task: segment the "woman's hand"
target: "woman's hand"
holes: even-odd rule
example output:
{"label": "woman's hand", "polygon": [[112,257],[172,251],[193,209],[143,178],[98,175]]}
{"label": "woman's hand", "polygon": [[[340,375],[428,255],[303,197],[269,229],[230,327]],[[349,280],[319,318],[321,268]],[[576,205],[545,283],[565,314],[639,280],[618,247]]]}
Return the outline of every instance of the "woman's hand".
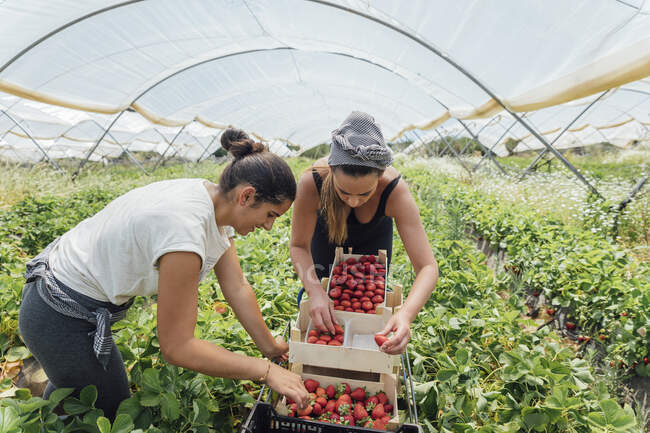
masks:
{"label": "woman's hand", "polygon": [[314,327],[315,327],[322,332],[330,332],[333,336],[335,333],[334,324],[338,324],[334,312],[333,304],[330,303],[327,294],[319,287],[312,289],[309,295],[310,299],[310,311],[309,311]]}
{"label": "woman's hand", "polygon": [[275,337],[275,342],[274,346],[267,351],[263,351],[264,356],[271,360],[280,361],[284,362],[288,360],[288,355],[289,347],[288,345],[282,336]]}
{"label": "woman's hand", "polygon": [[281,367],[275,364],[271,364],[268,375],[267,374],[266,384],[277,392],[296,402],[299,409],[301,409],[306,407],[309,402],[309,393],[305,388],[301,377],[300,376]]}
{"label": "woman's hand", "polygon": [[397,311],[389,320],[384,329],[377,334],[386,335],[393,331],[394,335],[385,342],[380,349],[384,352],[391,355],[403,353],[410,339],[411,333],[410,328],[411,322],[405,317],[398,312]]}

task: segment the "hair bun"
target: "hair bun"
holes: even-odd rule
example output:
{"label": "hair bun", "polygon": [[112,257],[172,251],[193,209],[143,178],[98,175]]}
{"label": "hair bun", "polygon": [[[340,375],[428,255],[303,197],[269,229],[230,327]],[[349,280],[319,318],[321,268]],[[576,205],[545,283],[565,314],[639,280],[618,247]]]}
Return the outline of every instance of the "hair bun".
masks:
{"label": "hair bun", "polygon": [[220,139],[222,147],[233,155],[235,159],[240,159],[248,155],[255,153],[264,152],[266,149],[262,143],[254,141],[242,130],[234,128],[227,128],[222,134]]}

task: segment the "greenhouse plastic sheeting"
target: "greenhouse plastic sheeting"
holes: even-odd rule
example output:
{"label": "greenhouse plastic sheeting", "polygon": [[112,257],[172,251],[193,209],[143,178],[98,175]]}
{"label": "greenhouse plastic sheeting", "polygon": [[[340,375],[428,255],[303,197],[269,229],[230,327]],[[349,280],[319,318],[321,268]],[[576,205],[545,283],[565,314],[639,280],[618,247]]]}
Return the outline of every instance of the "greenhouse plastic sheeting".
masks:
{"label": "greenhouse plastic sheeting", "polygon": [[[563,128],[575,111],[564,106],[555,123],[537,112],[640,80],[650,75],[650,2],[630,0],[536,1],[501,0],[483,1],[400,1],[232,0],[209,1],[40,1],[6,0],[0,4],[3,25],[0,32],[0,91],[22,98],[88,112],[104,128],[128,107],[156,124],[172,127],[200,123],[215,130],[233,124],[266,139],[299,144],[304,150],[327,140],[330,133],[353,108],[368,111],[376,117],[387,137],[394,138],[411,129],[427,129],[445,123],[451,117],[465,119],[490,118],[502,110],[501,103],[514,112],[527,112],[540,133]],[[50,136],[58,132],[44,118],[41,125],[28,124]],[[606,126],[586,117],[575,125],[596,128]],[[635,122],[645,124],[631,106],[622,103]],[[513,127],[513,136],[525,141],[529,131]],[[499,134],[486,130],[484,135],[498,138]],[[120,131],[122,118],[114,126]]]}

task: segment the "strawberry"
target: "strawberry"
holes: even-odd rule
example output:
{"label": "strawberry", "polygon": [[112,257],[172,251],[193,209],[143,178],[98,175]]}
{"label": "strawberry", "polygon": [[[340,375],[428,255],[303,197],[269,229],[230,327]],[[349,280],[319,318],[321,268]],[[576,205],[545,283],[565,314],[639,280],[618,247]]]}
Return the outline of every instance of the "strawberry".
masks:
{"label": "strawberry", "polygon": [[359,313],[366,313],[366,310],[360,309],[355,309],[354,312]]}
{"label": "strawberry", "polygon": [[334,336],[334,340],[339,341],[337,342],[343,343],[344,341],[344,335],[339,335],[341,334]]}
{"label": "strawberry", "polygon": [[329,294],[331,298],[336,299],[340,297],[341,295],[341,291],[337,286],[329,291]]}
{"label": "strawberry", "polygon": [[343,311],[349,312],[353,312],[356,310],[352,309],[354,308],[348,307]]}
{"label": "strawberry", "polygon": [[319,386],[319,382],[316,381],[312,379],[306,379],[304,382],[305,389],[310,393],[313,393]]}
{"label": "strawberry", "polygon": [[361,309],[362,303],[360,302],[354,302],[353,304],[352,302],[351,308],[356,309],[354,310]]}
{"label": "strawberry", "polygon": [[356,264],[356,259],[352,257],[351,257],[347,259],[346,262],[348,265],[352,265]]}
{"label": "strawberry", "polygon": [[566,329],[571,330],[575,329],[575,324],[572,322],[566,322],[565,327],[566,325]]}
{"label": "strawberry", "polygon": [[386,395],[383,391],[381,391],[376,394],[376,395],[380,403],[385,405],[388,401],[388,399]]}
{"label": "strawberry", "polygon": [[556,312],[555,309],[551,308],[550,308],[546,310],[547,314],[551,316],[553,316],[555,313]]}
{"label": "strawberry", "polygon": [[334,309],[338,311],[344,311],[345,309],[345,307],[341,305],[337,305],[339,306],[335,306]]}
{"label": "strawberry", "polygon": [[308,336],[307,343],[311,344],[316,343],[317,340],[318,342],[318,337],[314,336],[310,336],[309,338]]}
{"label": "strawberry", "polygon": [[325,412],[332,412],[332,413],[336,411],[336,401],[332,399],[331,399],[327,401],[327,403],[324,408]]}
{"label": "strawberry", "polygon": [[390,415],[386,415],[380,419],[383,424],[387,424],[390,420],[391,419]]}
{"label": "strawberry", "polygon": [[392,413],[393,407],[393,405],[389,404],[384,404],[384,410],[386,414],[388,414]]}
{"label": "strawberry", "polygon": [[379,334],[375,334],[374,338],[376,343],[379,347],[383,347],[382,346],[388,339],[385,335]]}
{"label": "strawberry", "polygon": [[375,297],[374,290],[367,290],[364,292],[364,296],[370,298],[368,299]]}
{"label": "strawberry", "polygon": [[316,399],[315,402],[321,405],[321,407],[325,408],[328,402],[327,398],[324,396],[319,395]]}
{"label": "strawberry", "polygon": [[344,415],[341,419],[341,420],[344,425],[348,425],[353,426],[355,425],[355,420],[353,416],[351,415]]}
{"label": "strawberry", "polygon": [[358,401],[365,400],[366,396],[366,394],[365,389],[361,388],[362,387],[357,387],[352,391],[350,395],[354,400]]}
{"label": "strawberry", "polygon": [[336,392],[336,388],[332,385],[331,384],[327,386],[325,390],[328,398],[332,400],[335,396]]}
{"label": "strawberry", "polygon": [[647,356],[643,358],[644,365],[648,365],[650,362],[649,356],[648,358]]}
{"label": "strawberry", "polygon": [[333,422],[338,422],[340,420],[340,416],[338,414],[334,413],[333,412],[330,416],[330,420]]}
{"label": "strawberry", "polygon": [[385,423],[380,420],[375,420],[374,423],[373,428],[377,430],[385,430]]}
{"label": "strawberry", "polygon": [[367,290],[372,291],[374,292],[376,289],[376,284],[373,282],[369,282],[365,285]]}
{"label": "strawberry", "polygon": [[320,336],[320,340],[327,342],[331,341],[332,339],[332,337],[330,335],[324,334]]}
{"label": "strawberry", "polygon": [[381,290],[385,290],[385,284],[383,280],[375,280],[375,282],[377,289]]}
{"label": "strawberry", "polygon": [[320,334],[321,333],[317,330],[313,329],[308,332],[308,336],[314,336],[318,337]]}
{"label": "strawberry", "polygon": [[367,261],[371,263],[375,263],[376,261],[376,257],[373,255],[368,255],[367,257]]}
{"label": "strawberry", "polygon": [[351,301],[346,300],[342,300],[341,302],[340,300],[340,305],[345,306],[343,307],[347,308],[351,307],[352,304]]}
{"label": "strawberry", "polygon": [[374,421],[372,420],[368,420],[364,422],[363,425],[364,428],[374,428]]}
{"label": "strawberry", "polygon": [[323,413],[323,409],[321,405],[318,403],[314,403],[312,412],[314,416],[319,416]]}
{"label": "strawberry", "polygon": [[[351,391],[349,384],[343,382],[338,386],[343,390],[342,392],[343,394],[347,394],[349,395]],[[350,397],[347,397],[349,402],[351,402],[351,401]]]}
{"label": "strawberry", "polygon": [[350,279],[345,282],[345,284],[346,286],[351,289],[355,288],[357,285],[357,284],[356,280],[352,279]]}
{"label": "strawberry", "polygon": [[370,314],[376,314],[376,310],[374,309],[370,310],[369,310],[365,313]]}
{"label": "strawberry", "polygon": [[350,413],[350,404],[346,402],[343,402],[337,401],[336,407],[336,411],[340,416],[346,415]]}
{"label": "strawberry", "polygon": [[343,329],[340,325],[336,324],[334,325],[335,333],[336,335],[340,335],[344,334],[344,330]]}
{"label": "strawberry", "polygon": [[368,414],[366,410],[361,403],[357,403],[354,407],[353,414],[355,420],[360,420],[368,417]]}
{"label": "strawberry", "polygon": [[381,418],[386,415],[385,414],[384,408],[383,404],[380,403],[372,410],[371,415],[373,419],[377,419]]}
{"label": "strawberry", "polygon": [[357,290],[353,292],[353,296],[357,298],[360,298],[364,296],[364,292],[360,290]]}
{"label": "strawberry", "polygon": [[322,340],[318,340],[314,343],[316,344],[323,345],[327,345],[327,342]]}
{"label": "strawberry", "polygon": [[375,304],[379,304],[383,302],[383,297],[378,295],[376,295],[372,297],[371,301]]}
{"label": "strawberry", "polygon": [[362,308],[367,311],[373,309],[373,303],[369,301],[364,301],[361,305]]}
{"label": "strawberry", "polygon": [[344,300],[348,300],[348,302],[351,298],[350,294],[348,293],[342,293],[339,299],[339,302]]}
{"label": "strawberry", "polygon": [[299,409],[297,412],[297,413],[300,417],[307,416],[311,414],[313,410],[313,408],[310,404],[303,409]]}
{"label": "strawberry", "polygon": [[601,341],[604,341],[607,337],[605,335],[601,334],[600,335],[599,337]]}
{"label": "strawberry", "polygon": [[342,346],[342,343],[340,341],[336,340],[332,340],[328,342],[327,345],[332,346]]}

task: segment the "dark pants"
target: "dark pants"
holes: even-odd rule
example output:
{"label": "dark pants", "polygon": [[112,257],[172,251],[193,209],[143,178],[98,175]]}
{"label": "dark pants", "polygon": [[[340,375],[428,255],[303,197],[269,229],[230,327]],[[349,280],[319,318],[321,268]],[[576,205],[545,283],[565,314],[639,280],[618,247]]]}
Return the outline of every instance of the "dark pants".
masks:
{"label": "dark pants", "polygon": [[[42,300],[34,284],[29,282],[24,289],[19,315],[19,324],[20,334],[27,347],[41,365],[49,380],[43,398],[47,398],[55,388],[75,388],[77,393],[84,387],[91,384],[97,386],[98,396],[95,407],[102,409],[106,417],[112,420],[121,401],[130,396],[127,376],[122,357],[114,342],[106,371],[95,356],[92,345],[93,339],[91,333],[95,329],[94,325],[86,321],[65,316],[55,311]],[[75,300],[88,308],[115,306],[89,298],[67,288],[66,293]]]}

